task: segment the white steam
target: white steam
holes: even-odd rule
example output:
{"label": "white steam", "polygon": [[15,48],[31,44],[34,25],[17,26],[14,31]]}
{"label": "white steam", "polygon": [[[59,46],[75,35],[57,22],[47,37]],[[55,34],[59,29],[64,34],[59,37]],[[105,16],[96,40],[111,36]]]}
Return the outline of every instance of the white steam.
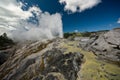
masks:
{"label": "white steam", "polygon": [[[35,6],[31,7],[26,11],[25,12],[22,8],[21,10],[21,7],[26,5],[22,4],[24,3],[18,2],[15,0],[4,0],[0,2],[0,34],[4,33],[5,31],[8,35],[8,36],[16,40],[38,40],[51,39],[57,37],[63,37],[62,24],[61,15],[58,13],[54,14],[50,14],[47,12],[42,12],[39,8]],[[37,19],[37,21],[35,20],[33,19]],[[37,23],[39,24],[34,24]],[[36,23],[33,23],[34,22]]]}

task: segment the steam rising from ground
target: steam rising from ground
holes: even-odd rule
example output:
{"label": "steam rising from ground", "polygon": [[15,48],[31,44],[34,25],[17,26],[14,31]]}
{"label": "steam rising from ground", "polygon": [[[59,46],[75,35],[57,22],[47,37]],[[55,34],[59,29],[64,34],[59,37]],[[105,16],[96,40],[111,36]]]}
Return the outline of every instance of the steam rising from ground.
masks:
{"label": "steam rising from ground", "polygon": [[26,22],[26,21],[21,24],[22,28],[23,27],[22,29],[16,30],[10,33],[10,35],[11,37],[16,39],[17,40],[23,40],[21,39],[28,40],[39,40],[48,39],[52,39],[56,37],[61,37],[63,36],[62,27],[61,15],[58,13],[50,15],[47,11],[46,13],[42,13],[38,16],[37,16],[39,23],[39,25]]}
{"label": "steam rising from ground", "polygon": [[24,6],[26,6],[27,5],[20,2],[15,1],[17,0],[4,0],[0,2],[0,11],[3,11],[1,12],[0,13],[0,34],[4,33],[5,31],[8,35],[8,36],[16,40],[21,40],[19,41],[24,40],[22,41],[27,40],[38,40],[51,39],[57,37],[63,37],[62,24],[61,16],[59,13],[51,14],[47,13],[49,12],[42,12],[39,8],[35,6],[31,7],[29,7],[29,9],[25,11],[21,8]]}

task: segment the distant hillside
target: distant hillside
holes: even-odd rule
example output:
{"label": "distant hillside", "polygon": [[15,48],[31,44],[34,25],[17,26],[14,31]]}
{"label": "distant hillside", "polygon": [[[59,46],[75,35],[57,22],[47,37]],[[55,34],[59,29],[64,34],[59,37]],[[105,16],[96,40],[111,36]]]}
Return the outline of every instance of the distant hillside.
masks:
{"label": "distant hillside", "polygon": [[73,38],[77,36],[79,36],[79,37],[83,35],[80,33],[70,32],[66,32],[68,33],[64,33],[64,38],[66,38],[73,37]]}
{"label": "distant hillside", "polygon": [[64,33],[64,38],[68,38],[81,37],[90,37],[94,35],[99,35],[99,34],[108,32],[110,30],[101,30],[99,31],[87,32],[88,31],[84,32],[76,32],[78,33],[74,32],[70,32]]}

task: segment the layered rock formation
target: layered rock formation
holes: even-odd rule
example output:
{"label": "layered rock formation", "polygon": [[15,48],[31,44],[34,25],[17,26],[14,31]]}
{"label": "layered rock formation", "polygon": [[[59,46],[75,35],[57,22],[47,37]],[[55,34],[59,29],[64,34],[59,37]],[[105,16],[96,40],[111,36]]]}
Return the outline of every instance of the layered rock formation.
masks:
{"label": "layered rock formation", "polygon": [[113,61],[120,62],[120,28],[116,28],[118,29],[114,29],[106,33],[103,33],[98,36],[96,34],[96,36],[91,38],[91,39],[86,42],[86,44],[82,45],[83,48],[87,50],[93,51],[96,55],[102,58]]}
{"label": "layered rock formation", "polygon": [[64,51],[62,49],[58,48],[59,42],[60,41],[54,40],[54,42],[50,41],[42,42],[38,42],[27,44],[23,46],[16,50],[15,54],[8,59],[4,64],[0,66],[0,80],[76,80],[77,78],[77,74],[80,70],[81,62],[82,64],[83,55],[79,53],[75,52],[75,53],[70,52],[66,54],[64,54]]}

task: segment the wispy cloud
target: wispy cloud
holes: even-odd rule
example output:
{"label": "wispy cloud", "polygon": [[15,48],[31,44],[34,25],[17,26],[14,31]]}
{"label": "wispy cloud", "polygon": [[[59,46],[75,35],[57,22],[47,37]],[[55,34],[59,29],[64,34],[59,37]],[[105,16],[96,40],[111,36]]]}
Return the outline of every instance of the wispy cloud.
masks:
{"label": "wispy cloud", "polygon": [[[60,14],[59,13],[53,14],[49,14],[49,12],[42,12],[42,11],[39,7],[33,6],[34,7],[29,7],[29,9],[25,11],[25,10],[22,9],[23,6],[28,5],[25,3],[26,4],[16,1],[18,0],[4,0],[0,2],[0,34],[2,34],[4,32],[8,33],[8,34],[11,38],[15,38],[17,40],[36,40],[49,39],[53,38],[57,36],[58,37],[62,37],[62,22],[61,18],[62,18]],[[30,20],[35,21],[29,18],[32,18],[30,17],[36,18],[38,20],[38,24],[35,24],[28,21]]]}
{"label": "wispy cloud", "polygon": [[77,33],[78,31],[79,30],[75,30],[73,31]]}
{"label": "wispy cloud", "polygon": [[72,13],[85,11],[86,9],[90,9],[102,2],[101,0],[60,0],[58,1],[62,4],[65,4],[65,6],[64,10],[67,11],[71,11]]}
{"label": "wispy cloud", "polygon": [[120,24],[120,17],[117,22],[118,23]]}

